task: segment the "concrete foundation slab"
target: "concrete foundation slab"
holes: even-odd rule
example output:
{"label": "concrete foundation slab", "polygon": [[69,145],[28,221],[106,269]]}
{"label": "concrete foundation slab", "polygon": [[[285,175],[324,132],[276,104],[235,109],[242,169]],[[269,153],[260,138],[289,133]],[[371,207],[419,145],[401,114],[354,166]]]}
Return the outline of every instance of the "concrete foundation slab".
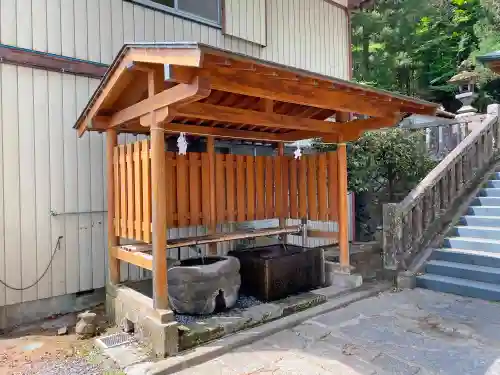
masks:
{"label": "concrete foundation slab", "polygon": [[175,321],[173,312],[169,310],[157,310],[153,307],[153,303],[152,299],[134,289],[124,285],[120,285],[116,286],[108,284],[106,290],[107,294],[106,303],[106,310],[108,315],[113,322],[124,329],[130,330],[132,324],[134,332],[138,339],[146,345],[150,346],[155,355],[159,357],[163,357],[176,354],[179,349],[179,342],[178,323]]}
{"label": "concrete foundation slab", "polygon": [[363,284],[363,279],[361,275],[356,273],[352,273],[349,271],[343,270],[338,263],[336,263],[329,261],[325,261],[325,273],[326,285],[331,286],[335,286],[345,288],[354,288],[359,287]]}

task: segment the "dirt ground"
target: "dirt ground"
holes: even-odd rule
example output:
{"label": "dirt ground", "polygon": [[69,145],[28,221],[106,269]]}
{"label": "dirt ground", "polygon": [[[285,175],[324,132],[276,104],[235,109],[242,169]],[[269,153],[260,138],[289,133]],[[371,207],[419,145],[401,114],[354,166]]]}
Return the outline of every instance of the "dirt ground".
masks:
{"label": "dirt ground", "polygon": [[[121,374],[112,363],[100,356],[99,350],[94,349],[94,338],[82,340],[75,335],[75,328],[78,312],[45,320],[37,323],[19,327],[0,336],[0,375],[15,374],[70,374],[74,373],[91,374],[105,374],[110,375]],[[113,333],[114,329],[110,327],[105,315],[104,307],[100,306],[90,311],[97,313],[96,323],[98,336],[107,333]],[[59,336],[57,330],[63,327],[68,327],[68,334]],[[79,366],[78,372],[71,370],[72,363]]]}

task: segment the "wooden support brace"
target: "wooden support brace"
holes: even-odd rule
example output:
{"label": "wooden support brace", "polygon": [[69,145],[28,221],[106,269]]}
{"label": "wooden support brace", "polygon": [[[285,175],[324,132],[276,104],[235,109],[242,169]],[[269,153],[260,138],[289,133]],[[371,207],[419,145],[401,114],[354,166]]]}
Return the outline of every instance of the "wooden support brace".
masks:
{"label": "wooden support brace", "polygon": [[126,262],[148,270],[154,271],[153,262],[153,257],[149,254],[145,254],[141,252],[132,252],[122,249],[117,246],[110,248],[110,252],[114,259],[121,260]]}

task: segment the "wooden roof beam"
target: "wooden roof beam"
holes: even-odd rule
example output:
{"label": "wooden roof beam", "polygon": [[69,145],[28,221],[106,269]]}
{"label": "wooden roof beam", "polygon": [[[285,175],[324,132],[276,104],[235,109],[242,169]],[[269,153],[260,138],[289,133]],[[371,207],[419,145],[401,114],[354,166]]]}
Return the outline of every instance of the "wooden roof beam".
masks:
{"label": "wooden roof beam", "polygon": [[203,53],[199,48],[155,48],[153,46],[150,48],[131,48],[127,53],[127,59],[136,63],[174,64],[180,66],[199,67],[202,65]]}
{"label": "wooden roof beam", "polygon": [[234,139],[243,139],[257,141],[277,142],[282,141],[281,135],[271,133],[251,131],[222,128],[182,124],[171,122],[164,125],[164,132],[179,133],[184,132],[190,135],[207,136],[214,136],[219,138]]}
{"label": "wooden roof beam", "polygon": [[284,134],[281,136],[287,141],[294,141],[300,139],[308,139],[317,137],[321,137],[325,142],[332,143],[339,141],[350,141],[358,138],[365,131],[381,129],[389,127],[392,127],[397,124],[399,120],[399,116],[395,116],[388,118],[374,118],[350,121],[342,123],[338,122],[327,122],[335,126],[336,134],[332,136],[328,134],[320,135],[316,133],[308,131],[295,131]]}
{"label": "wooden roof beam", "polygon": [[133,79],[133,74],[129,71],[130,65],[130,60],[124,59],[115,70],[115,72],[106,83],[102,89],[102,91],[90,110],[85,116],[80,123],[77,130],[78,136],[81,137],[84,133],[87,127],[87,123],[93,119],[97,112],[104,104],[111,105],[117,100],[122,92]]}
{"label": "wooden roof beam", "polygon": [[127,122],[174,104],[178,105],[185,104],[207,97],[210,93],[210,83],[206,78],[196,77],[190,84],[180,84],[157,94],[138,103],[122,110],[111,116],[109,127],[116,127]]}
{"label": "wooden roof beam", "polygon": [[307,131],[319,133],[327,133],[329,134],[338,132],[339,124],[332,122],[283,115],[270,112],[262,112],[251,110],[200,103],[194,103],[178,108],[174,106],[172,115],[176,117],[184,117],[214,121],[224,123],[247,124],[277,129],[290,129]]}

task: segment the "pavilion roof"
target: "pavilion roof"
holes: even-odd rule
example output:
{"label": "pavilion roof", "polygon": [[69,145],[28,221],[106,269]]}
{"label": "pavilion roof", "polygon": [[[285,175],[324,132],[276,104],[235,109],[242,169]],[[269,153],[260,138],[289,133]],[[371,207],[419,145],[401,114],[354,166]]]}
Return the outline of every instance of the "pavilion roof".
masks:
{"label": "pavilion roof", "polygon": [[500,51],[496,51],[482,56],[478,56],[477,59],[481,62],[489,67],[494,71],[498,73],[500,73]]}
{"label": "pavilion roof", "polygon": [[[292,141],[313,137],[326,138],[330,141],[355,139],[365,130],[394,126],[406,114],[434,115],[440,105],[425,101],[283,65],[276,64],[198,43],[173,42],[129,44],[124,45],[74,126],[82,135],[85,130],[104,131],[112,126],[120,132],[149,133],[152,112],[156,113],[156,118],[166,122],[165,128],[167,132],[175,133],[184,132],[196,135],[212,135],[218,137],[273,141]],[[331,122],[337,113],[354,113],[371,117],[345,123]]]}

